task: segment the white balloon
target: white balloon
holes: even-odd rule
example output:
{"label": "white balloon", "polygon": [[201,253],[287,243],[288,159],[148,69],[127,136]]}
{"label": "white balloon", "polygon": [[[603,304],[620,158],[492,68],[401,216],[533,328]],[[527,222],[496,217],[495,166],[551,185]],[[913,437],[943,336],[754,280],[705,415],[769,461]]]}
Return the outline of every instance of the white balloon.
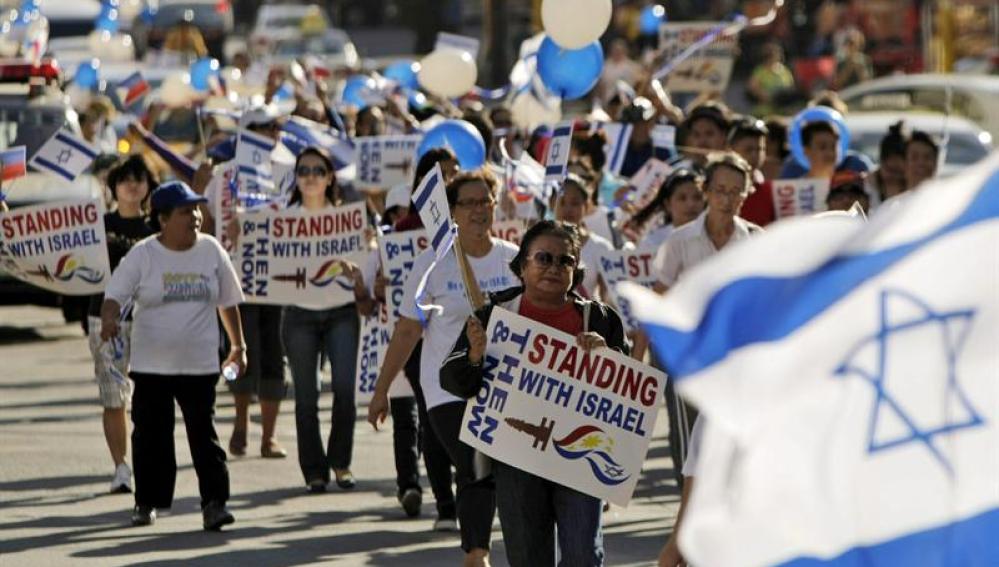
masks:
{"label": "white balloon", "polygon": [[438,49],[428,55],[420,62],[421,68],[418,74],[419,84],[428,91],[439,96],[447,98],[459,97],[468,93],[475,85],[477,77],[477,65],[469,53],[455,49]]}
{"label": "white balloon", "polygon": [[600,38],[610,23],[612,14],[612,0],[544,0],[541,11],[542,20],[545,31],[559,47],[571,50],[582,48]]}
{"label": "white balloon", "polygon": [[190,74],[182,71],[178,71],[168,75],[164,80],[160,87],[159,99],[166,105],[172,107],[178,107],[188,105],[196,94],[190,83],[191,81]]}
{"label": "white balloon", "polygon": [[512,120],[517,127],[530,131],[541,125],[554,125],[562,119],[561,103],[550,106],[546,106],[528,92],[515,96],[511,103],[510,107]]}
{"label": "white balloon", "polygon": [[106,30],[99,30],[95,29],[88,34],[88,45],[93,56],[103,59],[109,52],[112,39],[112,34]]}

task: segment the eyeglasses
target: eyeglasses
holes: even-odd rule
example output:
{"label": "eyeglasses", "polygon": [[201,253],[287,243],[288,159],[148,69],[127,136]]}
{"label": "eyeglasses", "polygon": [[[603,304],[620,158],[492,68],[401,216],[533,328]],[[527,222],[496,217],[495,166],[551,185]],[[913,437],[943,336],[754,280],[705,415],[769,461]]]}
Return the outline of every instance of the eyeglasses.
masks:
{"label": "eyeglasses", "polygon": [[322,166],[315,166],[311,167],[305,166],[299,166],[296,170],[296,175],[299,177],[306,177],[312,175],[319,177],[323,177],[327,175],[329,171],[326,167]]}
{"label": "eyeglasses", "polygon": [[573,255],[563,254],[557,256],[544,250],[535,252],[530,258],[538,266],[546,269],[554,265],[564,269],[571,269],[576,267],[577,260]]}
{"label": "eyeglasses", "polygon": [[484,199],[477,199],[456,201],[455,204],[457,207],[476,208],[488,208],[495,205],[495,200],[491,198]]}

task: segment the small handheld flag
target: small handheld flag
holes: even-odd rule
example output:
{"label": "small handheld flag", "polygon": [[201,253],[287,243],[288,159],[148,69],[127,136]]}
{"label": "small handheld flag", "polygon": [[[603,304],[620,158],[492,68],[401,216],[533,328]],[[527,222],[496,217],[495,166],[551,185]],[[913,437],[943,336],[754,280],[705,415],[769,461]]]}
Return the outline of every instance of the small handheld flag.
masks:
{"label": "small handheld flag", "polygon": [[568,163],[572,139],[573,121],[567,121],[557,125],[547,148],[545,158],[545,185],[558,185],[564,180],[568,173]]}
{"label": "small handheld flag", "polygon": [[17,146],[0,152],[0,170],[3,170],[0,174],[0,180],[5,182],[26,175],[26,150],[25,146]]}
{"label": "small handheld flag", "polygon": [[145,79],[140,71],[136,71],[123,80],[119,83],[116,91],[123,107],[127,109],[143,98],[151,90],[151,86]]}
{"label": "small handheld flag", "polygon": [[98,154],[97,148],[66,130],[59,130],[47,141],[43,144],[32,158],[29,164],[38,171],[46,172],[71,182],[75,180],[83,171],[87,169]]}

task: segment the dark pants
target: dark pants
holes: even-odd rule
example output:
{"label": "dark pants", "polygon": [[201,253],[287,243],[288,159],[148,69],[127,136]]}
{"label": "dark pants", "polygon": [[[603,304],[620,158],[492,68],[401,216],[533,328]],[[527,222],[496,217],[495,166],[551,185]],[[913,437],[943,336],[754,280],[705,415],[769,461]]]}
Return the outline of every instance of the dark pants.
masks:
{"label": "dark pants", "polygon": [[687,403],[677,395],[674,386],[674,380],[668,378],[665,394],[666,403],[669,420],[669,445],[674,467],[674,477],[678,485],[682,490],[683,482],[682,468],[688,452],[691,432],[698,413],[695,407]]}
{"label": "dark pants", "polygon": [[[297,441],[300,467],[307,483],[318,478],[329,482],[330,468],[347,469],[351,464],[355,422],[357,413],[354,399],[356,362],[359,331],[359,319],[354,303],[345,306],[324,310],[310,310],[291,306],[285,307],[282,322],[282,339],[294,382]],[[331,431],[324,451],[318,413],[318,402],[320,390],[320,354],[324,350],[331,363],[333,396]]]}
{"label": "dark pants", "polygon": [[435,498],[438,518],[456,518],[454,494],[452,488],[453,478],[450,458],[431,427],[419,378],[420,344],[405,365],[404,372],[414,392],[414,398],[395,398],[391,400],[397,485],[400,495],[410,488],[420,489],[418,464],[420,452],[422,452],[430,485]]}
{"label": "dark pants", "polygon": [[595,567],[603,565],[604,559],[601,524],[602,502],[596,498],[497,461],[493,461],[493,472],[496,484],[496,496],[508,561],[512,567],[523,567],[537,565],[554,565],[556,528],[561,557],[559,565],[570,567]]}
{"label": "dark pants", "polygon": [[270,305],[240,304],[239,310],[247,348],[248,363],[245,374],[233,382],[229,383],[230,390],[235,394],[257,394],[260,400],[279,401],[284,398],[287,388],[284,376],[283,354],[280,335],[282,311],[282,306]]}
{"label": "dark pants", "polygon": [[492,476],[477,480],[474,468],[475,450],[458,440],[466,403],[462,401],[444,404],[429,409],[429,417],[433,428],[455,467],[457,512],[461,535],[461,548],[467,552],[475,548],[489,549],[490,545],[492,524],[496,509],[495,486]]}
{"label": "dark pants", "polygon": [[217,375],[177,376],[132,372],[130,376],[134,382],[131,414],[133,424],[132,439],[136,505],[169,508],[172,504],[177,470],[173,435],[175,418],[174,401],[179,405],[183,416],[193,463],[198,479],[202,507],[213,501],[224,503],[229,499],[229,477],[226,464],[226,453],[220,445],[213,421]]}

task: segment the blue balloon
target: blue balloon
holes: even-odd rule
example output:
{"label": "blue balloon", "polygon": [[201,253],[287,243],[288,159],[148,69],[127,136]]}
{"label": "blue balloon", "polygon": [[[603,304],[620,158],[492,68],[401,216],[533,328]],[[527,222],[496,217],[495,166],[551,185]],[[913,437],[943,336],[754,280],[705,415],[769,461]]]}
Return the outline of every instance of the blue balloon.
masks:
{"label": "blue balloon", "polygon": [[100,62],[97,58],[92,60],[83,62],[78,66],[74,76],[73,83],[84,89],[94,89],[99,84],[99,70]]}
{"label": "blue balloon", "polygon": [[657,35],[659,32],[660,25],[666,21],[666,16],[665,9],[662,5],[656,4],[647,6],[643,9],[640,15],[639,22],[640,31],[644,35]]}
{"label": "blue balloon", "polygon": [[190,69],[191,85],[193,88],[201,92],[205,92],[211,89],[211,78],[214,77],[218,78],[220,66],[217,59],[207,57],[203,57],[193,62]]}
{"label": "blue balloon", "polygon": [[417,150],[418,157],[422,157],[426,152],[434,148],[445,147],[454,152],[457,158],[461,169],[466,170],[476,169],[485,164],[486,147],[482,137],[478,130],[468,122],[463,120],[446,120],[426,132]]}
{"label": "blue balloon", "polygon": [[545,86],[555,94],[566,100],[579,98],[587,94],[597,82],[601,73],[604,59],[601,45],[598,40],[578,50],[566,50],[558,46],[551,38],[546,36],[538,50],[537,65],[538,72]]}
{"label": "blue balloon", "polygon": [[810,164],[803,147],[801,129],[807,122],[823,121],[832,123],[838,131],[840,144],[837,163],[841,163],[848,153],[850,142],[850,133],[841,114],[835,110],[824,106],[817,106],[804,110],[795,116],[790,127],[788,135],[791,153],[797,162],[807,169],[810,169]]}
{"label": "blue balloon", "polygon": [[377,86],[373,78],[363,75],[353,75],[346,80],[342,96],[342,102],[355,106],[359,109],[363,109],[369,106],[372,94],[377,91]]}
{"label": "blue balloon", "polygon": [[418,76],[419,64],[411,60],[401,60],[393,63],[386,67],[383,73],[384,77],[395,81],[405,88],[411,89],[415,89],[419,88]]}

